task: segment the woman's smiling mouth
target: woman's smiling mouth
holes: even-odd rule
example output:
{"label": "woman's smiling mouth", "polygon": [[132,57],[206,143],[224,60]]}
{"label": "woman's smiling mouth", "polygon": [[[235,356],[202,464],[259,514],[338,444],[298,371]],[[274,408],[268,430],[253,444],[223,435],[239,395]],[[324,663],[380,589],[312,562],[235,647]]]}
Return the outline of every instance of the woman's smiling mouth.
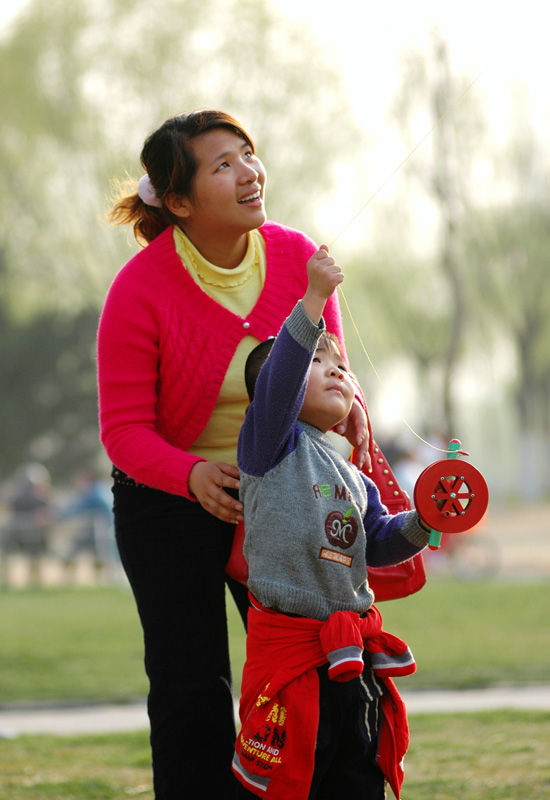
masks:
{"label": "woman's smiling mouth", "polygon": [[258,190],[252,194],[248,195],[237,202],[240,204],[252,203],[253,202],[261,199],[261,190]]}

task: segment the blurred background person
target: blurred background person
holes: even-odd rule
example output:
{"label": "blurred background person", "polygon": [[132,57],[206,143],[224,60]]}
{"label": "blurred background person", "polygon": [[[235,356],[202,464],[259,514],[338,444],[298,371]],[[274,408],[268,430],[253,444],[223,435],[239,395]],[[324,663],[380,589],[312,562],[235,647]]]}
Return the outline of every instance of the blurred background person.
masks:
{"label": "blurred background person", "polygon": [[41,463],[29,463],[23,465],[16,471],[6,504],[8,512],[8,518],[1,531],[0,540],[1,553],[0,578],[2,585],[6,585],[9,581],[7,561],[12,554],[19,554],[28,558],[30,569],[29,580],[32,586],[40,583],[40,562],[50,549],[51,523],[52,519],[51,506],[51,478],[48,470]]}
{"label": "blurred background person", "polygon": [[93,559],[97,578],[105,567],[111,581],[115,581],[120,563],[114,540],[113,526],[112,497],[109,484],[102,477],[100,471],[91,466],[83,466],[76,475],[76,490],[68,505],[57,510],[56,519],[60,521],[77,520],[77,529],[60,553],[64,565],[70,569],[74,568],[78,557],[83,554],[90,555]]}

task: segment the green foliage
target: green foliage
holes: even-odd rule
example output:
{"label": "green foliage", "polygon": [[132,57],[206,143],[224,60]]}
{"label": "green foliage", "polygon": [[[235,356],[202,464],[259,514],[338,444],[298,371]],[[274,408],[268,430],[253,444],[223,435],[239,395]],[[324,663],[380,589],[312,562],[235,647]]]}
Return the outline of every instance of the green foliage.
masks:
{"label": "green foliage", "polygon": [[[412,303],[397,303],[405,313],[402,318],[403,331],[422,330],[422,351],[413,348],[412,352],[419,366],[420,382],[426,385],[427,367],[430,361],[435,361],[440,375],[437,396],[441,398],[441,408],[436,410],[436,427],[452,437],[457,421],[456,399],[452,389],[452,381],[459,367],[464,368],[465,332],[472,311],[467,302],[465,261],[462,242],[458,230],[469,202],[469,181],[474,165],[474,141],[478,144],[480,133],[480,115],[475,113],[473,96],[467,93],[468,80],[453,74],[448,45],[437,31],[433,31],[432,48],[428,54],[411,53],[395,105],[395,113],[405,138],[422,141],[416,133],[419,113],[424,116],[424,132],[431,131],[427,145],[404,169],[417,179],[416,185],[432,205],[437,219],[436,251],[433,256],[434,267],[429,278],[446,300],[442,314],[441,304],[436,302],[436,317],[427,296],[411,314]],[[434,294],[433,288],[427,285],[427,294]],[[409,281],[415,291],[412,276],[407,275]]]}
{"label": "green foliage", "polygon": [[3,390],[0,402],[0,411],[3,422],[2,449],[0,453],[0,476],[7,477],[14,466],[26,461],[41,461],[52,466],[53,478],[73,473],[83,463],[92,461],[98,450],[95,350],[95,333],[97,326],[97,311],[90,309],[73,316],[45,312],[31,319],[25,324],[0,316],[0,371],[3,377]]}
{"label": "green foliage", "polygon": [[[527,200],[499,208],[492,209],[480,215],[475,226],[468,230],[468,241],[473,295],[483,299],[485,318],[482,328],[484,336],[495,340],[501,337],[511,342],[514,348],[517,373],[516,388],[517,405],[523,429],[548,435],[550,428],[550,285],[548,279],[550,260],[550,213],[548,203],[537,200]],[[542,196],[549,197],[547,187]]]}
{"label": "green foliage", "polygon": [[[379,356],[387,358],[391,353],[406,353],[411,356],[421,369],[425,370],[437,365],[444,358],[450,327],[445,286],[440,284],[435,267],[428,261],[409,255],[406,259],[398,252],[391,253],[379,251],[374,256],[367,269],[361,268],[357,259],[350,264],[350,278],[345,290],[354,318],[368,320],[366,334]],[[404,276],[406,276],[406,291],[402,291]],[[350,341],[350,346],[355,346],[355,342]]]}
{"label": "green foliage", "polygon": [[[0,198],[0,247],[4,250],[9,272],[8,295],[18,310],[22,301],[32,310],[45,305],[72,309],[80,304],[100,304],[111,277],[130,255],[123,240],[101,226],[111,179],[140,176],[139,154],[144,138],[168,116],[196,107],[221,107],[236,115],[250,130],[271,175],[268,205],[271,216],[298,226],[312,211],[311,197],[330,187],[331,163],[325,154],[340,141],[344,128],[348,147],[358,137],[348,108],[342,99],[340,78],[315,42],[278,14],[266,0],[161,0],[153,5],[145,0],[112,0],[91,4],[81,0],[32,0],[7,39],[0,43],[0,70],[6,78],[0,90]],[[312,113],[311,95],[317,94]]]}

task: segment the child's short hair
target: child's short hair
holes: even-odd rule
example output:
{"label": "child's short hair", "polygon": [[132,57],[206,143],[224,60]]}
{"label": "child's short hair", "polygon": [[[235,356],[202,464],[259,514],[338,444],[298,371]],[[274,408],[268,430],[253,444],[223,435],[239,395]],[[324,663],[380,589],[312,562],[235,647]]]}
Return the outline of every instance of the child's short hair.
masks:
{"label": "child's short hair", "polygon": [[[263,365],[267,359],[276,338],[271,338],[256,346],[250,353],[245,364],[245,382],[250,402],[253,400],[256,381]],[[338,337],[330,332],[324,331],[320,336],[317,347],[328,345],[330,350],[336,349],[339,354],[341,354],[341,349]]]}
{"label": "child's short hair", "polygon": [[275,338],[271,338],[256,346],[250,353],[245,364],[245,383],[250,402],[253,400],[256,381],[261,369],[267,358],[273,345]]}
{"label": "child's short hair", "polygon": [[342,352],[340,344],[338,337],[334,334],[325,330],[321,335],[318,343],[317,347],[321,347],[330,343],[329,349],[336,350],[340,356]]}

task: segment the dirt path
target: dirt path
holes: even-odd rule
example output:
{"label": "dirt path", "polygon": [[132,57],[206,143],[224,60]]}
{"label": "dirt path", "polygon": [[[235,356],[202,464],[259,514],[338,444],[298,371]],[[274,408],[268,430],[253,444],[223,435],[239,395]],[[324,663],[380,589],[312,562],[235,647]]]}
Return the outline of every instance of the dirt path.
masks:
{"label": "dirt path", "polygon": [[[20,734],[46,734],[67,735],[113,733],[120,731],[143,730],[149,728],[145,703],[116,706],[102,705],[79,707],[0,711],[0,737],[11,738]],[[550,685],[536,685],[538,686],[492,687],[485,689],[453,691],[448,690],[426,691],[402,690],[401,694],[406,704],[409,714],[424,713],[467,712],[500,709],[550,710]]]}

